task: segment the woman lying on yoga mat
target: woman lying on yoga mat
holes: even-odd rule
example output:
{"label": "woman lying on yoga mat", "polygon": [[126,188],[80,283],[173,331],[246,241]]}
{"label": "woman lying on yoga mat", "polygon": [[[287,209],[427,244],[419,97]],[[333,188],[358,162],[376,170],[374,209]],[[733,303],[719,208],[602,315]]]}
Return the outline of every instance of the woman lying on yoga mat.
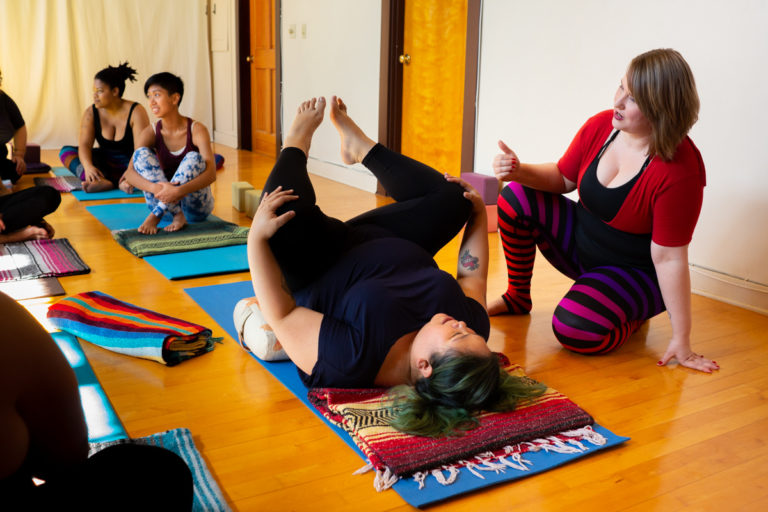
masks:
{"label": "woman lying on yoga mat", "polygon": [[[82,511],[123,510],[191,510],[193,497],[192,476],[184,461],[174,453],[159,447],[134,444],[111,446],[90,457],[85,419],[75,375],[62,352],[51,337],[27,311],[5,294],[0,293],[0,323],[4,330],[0,350],[0,439],[0,492],[4,510],[56,510],[65,509]],[[36,484],[32,477],[46,481]]]}
{"label": "woman lying on yoga mat", "polygon": [[[94,103],[84,111],[81,121],[78,146],[64,146],[60,152],[60,158],[65,167],[82,180],[84,192],[96,192],[113,189],[119,185],[133,153],[137,148],[138,136],[149,124],[147,113],[140,104],[122,98],[126,84],[126,80],[135,81],[136,70],[132,68],[125,62],[116,67],[110,66],[99,71],[94,77],[93,94]],[[98,147],[94,148],[94,142],[98,142]]]}
{"label": "woman lying on yoga mat", "polygon": [[[472,413],[482,410],[510,410],[519,399],[541,393],[541,389],[505,373],[485,343],[491,326],[485,308],[488,250],[485,207],[479,194],[461,179],[442,175],[425,165],[390,151],[369,139],[348,116],[344,102],[332,96],[329,116],[340,134],[342,160],[347,164],[362,163],[375,175],[397,203],[377,208],[345,222],[326,216],[317,206],[306,166],[312,135],[324,117],[325,98],[303,102],[285,138],[285,146],[264,187],[264,193],[249,233],[248,254],[253,286],[263,318],[243,336],[259,355],[273,358],[282,349],[298,368],[303,382],[309,387],[341,387],[354,388],[403,386],[394,392],[402,394],[395,427],[419,435],[441,435],[472,427]],[[433,255],[456,235],[466,222],[456,279],[437,268]],[[236,325],[240,330],[250,314],[258,314],[255,302],[246,300],[237,307]],[[262,330],[259,324],[268,324],[275,332]],[[252,338],[260,338],[263,346],[257,348]]]}
{"label": "woman lying on yoga mat", "polygon": [[[576,281],[555,310],[552,325],[557,340],[566,348],[584,354],[604,354],[617,349],[648,319],[667,309],[671,320],[672,339],[657,365],[664,365],[674,358],[680,365],[709,373],[720,368],[717,363],[693,351],[690,343],[691,317],[688,248],[702,205],[705,171],[700,153],[687,134],[698,118],[699,100],[692,72],[683,57],[675,50],[663,49],[643,53],[632,60],[616,91],[612,109],[596,114],[584,124],[558,163],[528,164],[520,162],[514,152],[499,140],[502,152],[494,159],[494,171],[500,180],[510,182],[502,191],[498,201],[499,229],[508,268],[508,292],[489,305],[490,314],[526,314],[531,308],[530,289],[536,246],[557,269]],[[577,189],[580,196],[577,203],[561,195]]]}
{"label": "woman lying on yoga mat", "polygon": [[144,89],[150,109],[159,119],[154,127],[149,126],[141,133],[139,142],[120,188],[128,193],[134,187],[143,191],[150,213],[138,229],[142,233],[153,234],[157,232],[157,226],[166,212],[173,213],[173,220],[164,231],[176,231],[183,228],[188,221],[197,222],[204,220],[213,210],[214,200],[210,186],[216,179],[216,169],[210,136],[207,128],[202,124],[180,114],[179,109],[185,87],[179,77],[167,72],[154,74],[145,82]]}

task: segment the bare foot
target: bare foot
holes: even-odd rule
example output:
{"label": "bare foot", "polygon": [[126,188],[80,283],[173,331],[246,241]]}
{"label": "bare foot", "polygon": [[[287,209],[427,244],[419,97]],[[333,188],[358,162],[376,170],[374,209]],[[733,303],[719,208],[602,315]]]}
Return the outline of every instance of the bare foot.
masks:
{"label": "bare foot", "polygon": [[158,230],[157,227],[161,219],[161,218],[151,213],[137,229],[140,233],[147,234],[156,234]]}
{"label": "bare foot", "polygon": [[54,238],[55,232],[55,230],[51,224],[44,220],[42,220],[39,226],[46,230],[48,236],[47,237],[51,239]]}
{"label": "bare foot", "polygon": [[308,156],[308,154],[313,134],[323,119],[326,102],[324,97],[321,97],[302,102],[297,109],[297,113],[284,139],[284,147],[296,147],[300,149]]}
{"label": "bare foot", "polygon": [[87,193],[91,193],[109,190],[113,189],[114,185],[108,180],[104,179],[100,179],[100,180],[93,182],[82,181],[83,190]]}
{"label": "bare foot", "polygon": [[4,233],[0,234],[0,243],[11,243],[32,240],[46,239],[50,238],[46,229],[42,227],[34,226],[27,226],[27,227],[8,233]]}
{"label": "bare foot", "polygon": [[171,232],[180,230],[184,228],[187,224],[187,222],[183,212],[178,212],[180,213],[175,214],[171,223],[163,229],[167,232]]}
{"label": "bare foot", "polygon": [[347,107],[341,99],[333,95],[330,102],[329,117],[339,133],[341,140],[341,153],[342,161],[346,164],[352,164],[361,162],[375,144],[373,140],[367,137],[354,121],[347,115]]}

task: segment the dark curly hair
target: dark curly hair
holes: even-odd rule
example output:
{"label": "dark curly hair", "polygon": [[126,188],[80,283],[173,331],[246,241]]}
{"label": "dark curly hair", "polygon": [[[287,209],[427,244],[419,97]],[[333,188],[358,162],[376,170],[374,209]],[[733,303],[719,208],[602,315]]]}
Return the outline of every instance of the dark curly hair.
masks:
{"label": "dark curly hair", "polygon": [[118,96],[122,98],[125,88],[126,79],[132,82],[136,82],[136,70],[129,66],[128,62],[120,63],[117,67],[109,66],[99,71],[93,78],[103,82],[111,88],[118,88]]}

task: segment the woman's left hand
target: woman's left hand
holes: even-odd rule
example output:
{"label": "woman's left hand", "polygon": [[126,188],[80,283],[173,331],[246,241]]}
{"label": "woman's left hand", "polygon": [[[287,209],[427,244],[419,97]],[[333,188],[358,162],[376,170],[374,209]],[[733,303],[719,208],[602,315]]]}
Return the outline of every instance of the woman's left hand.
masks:
{"label": "woman's left hand", "polygon": [[478,214],[480,210],[485,211],[485,204],[483,198],[475,188],[461,178],[445,173],[444,176],[447,181],[458,184],[465,189],[464,196],[467,199],[472,203],[473,209],[473,214]]}
{"label": "woman's left hand", "polygon": [[281,206],[290,201],[298,199],[298,196],[293,194],[293,189],[283,190],[280,185],[270,193],[264,193],[254,216],[250,231],[250,235],[262,240],[268,240],[285,224],[296,215],[294,211],[288,211],[278,216],[276,212]]}
{"label": "woman's left hand", "polygon": [[673,339],[670,343],[665,353],[662,358],[657,364],[659,366],[664,366],[673,358],[677,360],[680,365],[700,371],[710,373],[720,369],[719,365],[714,361],[692,351],[689,343],[677,341]]}
{"label": "woman's left hand", "polygon": [[154,195],[156,199],[166,204],[175,203],[181,200],[185,196],[180,190],[178,186],[168,182],[161,182],[156,184],[157,186],[156,191]]}

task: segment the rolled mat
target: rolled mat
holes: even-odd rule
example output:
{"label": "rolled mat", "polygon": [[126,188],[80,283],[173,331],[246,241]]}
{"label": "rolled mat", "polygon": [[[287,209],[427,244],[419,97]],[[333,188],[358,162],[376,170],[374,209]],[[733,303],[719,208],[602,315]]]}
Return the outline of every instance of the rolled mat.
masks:
{"label": "rolled mat", "polygon": [[171,366],[193,357],[209,352],[221,338],[213,338],[211,330],[205,327],[168,316],[129,304],[97,291],[77,294],[64,299],[50,306],[47,316],[54,327],[109,350],[128,355],[149,359]]}

